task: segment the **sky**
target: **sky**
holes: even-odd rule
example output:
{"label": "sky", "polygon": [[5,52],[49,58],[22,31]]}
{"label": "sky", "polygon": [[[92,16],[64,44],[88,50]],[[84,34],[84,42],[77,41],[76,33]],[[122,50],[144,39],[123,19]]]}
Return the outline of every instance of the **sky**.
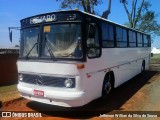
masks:
{"label": "sky", "polygon": [[[13,42],[11,43],[9,39],[9,34],[8,27],[20,27],[20,20],[24,18],[39,14],[51,12],[55,11],[60,10],[60,2],[56,2],[56,0],[0,0],[0,47],[12,47],[16,45],[19,45],[20,36],[19,33],[21,31],[17,30],[13,30]],[[111,13],[109,16],[108,20],[121,24],[123,24],[128,21],[128,19],[126,13],[122,4],[120,4],[119,0],[112,0]],[[151,8],[153,10],[157,13],[160,13],[160,9],[159,4],[160,4],[160,0],[149,0],[152,5]],[[105,9],[106,11],[108,0],[103,0],[103,4],[96,7],[95,9],[99,14],[103,14],[102,13]],[[154,38],[152,45],[152,47],[156,47],[160,48],[160,36],[158,36]],[[160,17],[159,15],[158,21],[160,24]],[[132,4],[130,3],[128,3],[128,6]],[[132,0],[127,0],[130,1]]]}

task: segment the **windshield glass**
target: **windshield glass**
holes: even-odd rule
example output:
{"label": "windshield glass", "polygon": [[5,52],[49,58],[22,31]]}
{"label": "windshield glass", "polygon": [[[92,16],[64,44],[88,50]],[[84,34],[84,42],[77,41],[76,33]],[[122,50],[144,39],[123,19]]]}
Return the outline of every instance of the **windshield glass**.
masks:
{"label": "windshield glass", "polygon": [[21,43],[20,47],[21,45],[20,50],[20,57],[26,57],[28,53],[28,57],[38,57],[38,50],[37,52],[38,48],[38,45],[36,44],[39,37],[38,38],[39,34],[39,27],[32,27],[34,28],[29,28],[21,30],[21,41],[20,45]]}
{"label": "windshield glass", "polygon": [[59,24],[47,25],[43,27],[43,37],[42,50],[41,57],[47,57],[51,58],[51,56],[50,52],[53,53],[54,57],[57,58],[81,58],[82,56],[81,36],[81,26],[80,24],[72,23],[69,23],[65,24]]}

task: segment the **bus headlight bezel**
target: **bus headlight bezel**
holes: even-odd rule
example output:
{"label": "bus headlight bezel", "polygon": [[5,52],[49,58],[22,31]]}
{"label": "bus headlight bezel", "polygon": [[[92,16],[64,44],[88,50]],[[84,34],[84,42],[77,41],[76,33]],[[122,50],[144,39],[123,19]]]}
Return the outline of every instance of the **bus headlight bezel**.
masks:
{"label": "bus headlight bezel", "polygon": [[72,88],[74,84],[73,80],[71,78],[67,78],[66,80],[65,78],[64,85],[66,88]]}
{"label": "bus headlight bezel", "polygon": [[23,74],[20,73],[18,76],[18,80],[21,81],[23,81]]}

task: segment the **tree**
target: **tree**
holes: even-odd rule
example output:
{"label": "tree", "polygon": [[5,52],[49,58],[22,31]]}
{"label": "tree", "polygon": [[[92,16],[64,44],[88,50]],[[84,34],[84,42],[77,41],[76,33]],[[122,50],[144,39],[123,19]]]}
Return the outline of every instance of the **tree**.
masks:
{"label": "tree", "polygon": [[[103,3],[102,0],[55,0],[57,1],[61,1],[61,8],[65,9],[63,8],[68,8],[72,9],[73,7],[82,8],[83,8],[84,11],[92,14],[96,14],[95,7],[95,6],[99,5]],[[108,0],[108,5],[107,9],[103,12],[102,17],[107,19],[109,14],[110,14],[111,6],[111,0]]]}
{"label": "tree", "polygon": [[123,5],[125,10],[128,17],[129,24],[125,23],[130,26],[129,27],[139,30],[143,32],[145,32],[149,33],[153,35],[160,35],[160,26],[157,21],[158,13],[157,15],[154,11],[150,10],[151,5],[148,1],[142,0],[141,0],[140,5],[139,7],[138,4],[138,0],[132,0],[132,2],[131,11],[129,12],[127,5],[130,4],[126,1],[128,0],[120,0],[120,1]]}
{"label": "tree", "polygon": [[15,45],[15,47],[21,47],[19,45]]}
{"label": "tree", "polygon": [[[128,17],[129,25],[127,22],[128,27],[130,27],[141,31],[144,32],[150,33],[156,35],[160,35],[160,26],[157,21],[158,13],[157,15],[154,11],[150,10],[151,5],[148,1],[144,0],[132,0],[131,9],[131,11],[129,11],[128,6],[129,4],[127,0],[120,0],[120,1],[123,5],[125,10]],[[86,12],[93,14],[97,14],[95,10],[95,6],[99,5],[103,3],[103,0],[55,0],[61,2],[61,8],[68,8],[72,9],[74,7],[81,8]],[[107,19],[110,13],[112,0],[108,0],[108,4],[105,11],[103,12],[102,17]]]}

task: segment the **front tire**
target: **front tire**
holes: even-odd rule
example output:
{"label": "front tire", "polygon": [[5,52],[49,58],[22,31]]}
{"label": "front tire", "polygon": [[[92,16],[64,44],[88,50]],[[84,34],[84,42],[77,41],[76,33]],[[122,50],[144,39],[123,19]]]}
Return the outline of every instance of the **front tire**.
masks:
{"label": "front tire", "polygon": [[102,94],[102,96],[108,96],[111,92],[113,88],[112,86],[113,86],[111,81],[111,77],[110,73],[106,75],[103,83]]}

